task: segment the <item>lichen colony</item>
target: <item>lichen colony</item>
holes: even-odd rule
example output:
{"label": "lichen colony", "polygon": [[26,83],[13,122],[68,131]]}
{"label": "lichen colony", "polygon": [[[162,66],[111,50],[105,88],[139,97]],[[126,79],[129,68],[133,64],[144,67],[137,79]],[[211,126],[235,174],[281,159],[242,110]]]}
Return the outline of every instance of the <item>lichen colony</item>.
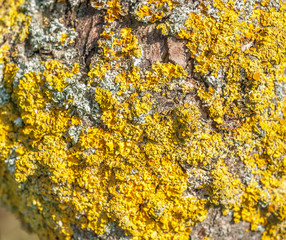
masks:
{"label": "lichen colony", "polygon": [[[286,8],[285,0],[208,0],[204,1],[172,0],[97,0],[86,1],[74,0],[0,0],[0,202],[15,212],[28,230],[36,232],[41,239],[106,239],[109,235],[121,233],[120,239],[187,239],[197,224],[204,221],[211,209],[219,208],[223,215],[229,215],[234,223],[249,222],[247,231],[260,233],[261,239],[285,239],[286,235]],[[170,50],[161,61],[149,61],[146,56],[149,50],[140,33],[140,29],[150,28],[161,35],[160,40],[170,49],[172,41],[183,46],[186,65],[180,64]],[[77,45],[86,30],[76,27],[87,18],[81,12],[87,5],[92,21],[99,16],[98,24],[91,23],[90,34],[97,25],[98,37],[89,45],[91,50],[87,56],[88,37],[81,53]],[[205,233],[203,239],[219,239],[210,233]]]}

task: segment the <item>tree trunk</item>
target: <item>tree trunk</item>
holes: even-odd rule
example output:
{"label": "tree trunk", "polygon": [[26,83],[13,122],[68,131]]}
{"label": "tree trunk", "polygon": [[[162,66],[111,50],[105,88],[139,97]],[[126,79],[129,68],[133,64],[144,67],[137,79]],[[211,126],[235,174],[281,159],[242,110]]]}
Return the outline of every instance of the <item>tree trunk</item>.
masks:
{"label": "tree trunk", "polygon": [[37,233],[40,239],[200,239],[284,239],[286,235],[286,69],[286,2],[277,0],[209,0],[4,0],[0,1],[0,203],[19,217],[26,230]]}

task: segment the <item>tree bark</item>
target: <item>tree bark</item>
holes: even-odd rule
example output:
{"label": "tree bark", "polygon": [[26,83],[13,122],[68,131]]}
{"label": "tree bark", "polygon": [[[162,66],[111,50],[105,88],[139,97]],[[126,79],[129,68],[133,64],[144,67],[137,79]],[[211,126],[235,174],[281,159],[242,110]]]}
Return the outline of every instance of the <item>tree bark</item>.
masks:
{"label": "tree bark", "polygon": [[0,0],[0,203],[18,216],[26,230],[37,233],[40,239],[225,239],[283,239],[286,235],[285,218],[286,200],[286,29],[286,2],[276,0],[239,0],[235,1],[209,0],[107,0]]}

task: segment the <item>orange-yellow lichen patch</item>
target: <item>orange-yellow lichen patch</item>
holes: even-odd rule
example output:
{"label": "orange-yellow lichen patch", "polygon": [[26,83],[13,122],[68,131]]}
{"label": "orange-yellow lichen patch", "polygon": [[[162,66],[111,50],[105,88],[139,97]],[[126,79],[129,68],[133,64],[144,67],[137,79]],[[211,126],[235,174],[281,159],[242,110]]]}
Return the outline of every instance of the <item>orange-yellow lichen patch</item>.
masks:
{"label": "orange-yellow lichen patch", "polygon": [[[286,115],[281,115],[284,108],[275,96],[276,81],[285,82],[286,78],[284,74],[285,64],[285,49],[280,47],[285,44],[285,29],[280,28],[285,24],[285,15],[272,9],[269,11],[258,8],[250,15],[250,20],[258,19],[259,24],[249,23],[239,20],[239,13],[233,9],[233,4],[214,0],[214,6],[224,11],[220,16],[220,22],[216,21],[205,12],[201,16],[192,12],[185,24],[187,30],[181,30],[179,36],[188,40],[187,46],[196,61],[195,71],[204,74],[208,74],[204,85],[199,86],[198,95],[208,107],[210,117],[219,125],[223,125],[226,120],[237,118],[245,119],[245,123],[238,127],[236,131],[228,129],[236,144],[234,154],[241,159],[251,171],[253,178],[261,178],[262,186],[254,180],[244,189],[243,185],[237,189],[244,194],[233,203],[235,221],[243,220],[251,223],[251,229],[255,230],[258,225],[271,225],[268,221],[269,215],[265,215],[264,206],[269,205],[272,212],[280,203],[276,202],[273,206],[270,196],[277,197],[277,192],[272,191],[276,188],[283,192],[283,184],[274,186],[269,183],[271,177],[278,180],[284,170],[284,159],[286,142],[283,122]],[[283,225],[280,221],[275,227],[268,227],[264,235],[265,239],[270,236],[283,236],[283,231],[279,232]],[[225,85],[219,85],[222,77],[226,79]],[[226,207],[232,201],[228,200],[222,205]],[[219,186],[219,183],[213,182],[213,189]],[[236,188],[232,186],[230,191],[234,193]],[[213,75],[212,82],[208,79],[209,75]],[[281,8],[285,9],[285,4],[281,3]],[[220,76],[220,71],[224,72],[225,76]],[[219,170],[214,170],[215,174],[219,174]],[[214,194],[213,201],[219,195]],[[271,24],[275,22],[280,24]]]}
{"label": "orange-yellow lichen patch", "polygon": [[141,56],[141,53],[140,48],[138,44],[138,38],[134,35],[131,33],[131,29],[129,28],[122,28],[119,33],[119,36],[117,37],[112,36],[114,33],[109,34],[105,32],[102,33],[102,36],[106,39],[111,38],[113,39],[111,47],[112,48],[103,46],[107,42],[103,41],[100,45],[103,47],[104,55],[105,59],[110,61],[111,60],[118,60],[121,58],[127,58],[132,56],[139,57]]}
{"label": "orange-yellow lichen patch", "polygon": [[[118,222],[120,227],[131,233],[134,239],[150,238],[169,239],[176,237],[186,238],[191,230],[190,227],[194,222],[203,220],[206,215],[205,200],[196,200],[194,196],[187,199],[181,195],[185,191],[187,180],[187,175],[183,173],[175,159],[184,152],[184,149],[174,151],[181,140],[191,136],[190,131],[198,131],[197,123],[198,111],[194,114],[195,109],[187,108],[177,109],[176,118],[168,117],[164,119],[160,114],[149,115],[154,103],[150,90],[160,91],[170,83],[186,78],[186,74],[180,66],[168,63],[159,63],[152,65],[152,69],[141,76],[138,67],[133,67],[114,76],[114,82],[120,85],[117,93],[98,87],[95,91],[95,99],[99,104],[102,111],[101,119],[107,128],[106,132],[96,128],[89,128],[88,133],[81,136],[80,142],[84,151],[93,151],[93,155],[86,155],[85,158],[90,162],[102,164],[97,166],[104,175],[98,179],[109,179],[108,187],[111,198],[109,202],[105,204],[105,209],[101,215],[106,214],[107,219]],[[111,35],[104,33],[101,47],[109,52],[103,51],[104,63],[115,72],[120,65],[111,66],[110,62],[114,60],[111,56],[121,56],[115,60],[133,61],[130,56],[140,57],[133,49],[139,49],[136,37],[131,35],[130,29],[123,29],[119,32],[123,40],[118,40]],[[100,77],[103,82],[107,71],[100,73],[101,68],[97,67],[98,70],[91,69],[90,76]],[[101,227],[95,224],[89,225],[94,231],[103,232],[102,227],[106,225],[108,221],[97,220],[101,222]],[[105,42],[113,38],[115,42],[112,51],[106,48]],[[181,132],[178,141],[176,135],[177,125],[180,125]],[[132,88],[136,90],[127,97],[124,93]],[[115,96],[123,96],[125,101],[119,102]],[[104,193],[99,198],[102,205],[104,197],[108,193]],[[116,47],[119,43],[123,46],[121,51]],[[142,145],[144,135],[147,141]]]}
{"label": "orange-yellow lichen patch", "polygon": [[[99,60],[97,61],[97,65],[92,67],[88,74],[89,78],[90,76],[89,85],[94,79],[98,80],[102,80],[104,77],[107,71],[111,69],[111,61],[116,61],[117,68],[123,64],[122,59],[132,59],[132,57],[141,57],[141,49],[138,43],[138,38],[132,34],[130,28],[122,28],[119,33],[110,32],[108,33],[105,31],[101,34],[102,38],[99,42],[99,47],[103,50]],[[112,44],[110,42],[112,38]]]}
{"label": "orange-yellow lichen patch", "polygon": [[139,9],[135,12],[139,20],[144,20],[152,23],[165,17],[167,13],[173,9],[175,5],[179,4],[179,0],[148,0],[147,3],[144,3],[137,8]]}
{"label": "orange-yellow lichen patch", "polygon": [[6,88],[6,91],[9,93],[11,93],[13,89],[13,81],[16,73],[19,69],[16,64],[10,63],[9,63],[5,65],[4,74],[5,78],[4,76],[3,82]]}
{"label": "orange-yellow lichen patch", "polygon": [[[219,204],[223,205],[223,214],[226,215],[230,209],[234,208],[235,206],[240,205],[240,200],[239,196],[243,193],[240,180],[238,178],[234,179],[232,175],[229,172],[227,168],[224,164],[222,160],[218,161],[216,166],[215,169],[211,170],[211,175],[213,179],[212,188],[211,190],[213,194],[212,196],[212,200],[214,204],[219,205]],[[208,187],[207,185],[206,188]]]}
{"label": "orange-yellow lichen patch", "polygon": [[122,8],[120,0],[109,0],[102,2],[104,1],[98,0],[92,0],[92,6],[96,8],[100,8],[105,7],[106,9],[106,14],[105,18],[107,22],[112,22],[117,19],[119,18],[120,14],[123,15],[124,11],[123,13]]}
{"label": "orange-yellow lichen patch", "polygon": [[45,63],[45,66],[47,70],[43,72],[43,76],[46,77],[46,82],[56,90],[62,92],[67,85],[67,83],[65,82],[67,78],[72,78],[73,75],[78,73],[79,71],[78,64],[75,64],[74,68],[70,72],[65,68],[63,68],[63,64],[62,64],[56,60],[55,60]]}
{"label": "orange-yellow lichen patch", "polygon": [[0,38],[1,42],[3,37],[7,35],[5,34],[11,33],[10,39],[12,36],[13,41],[18,37],[20,41],[22,41],[26,38],[28,33],[28,29],[30,22],[31,18],[23,13],[20,9],[23,4],[24,4],[25,0],[10,0],[8,1],[1,1],[0,4],[1,5],[0,12]]}
{"label": "orange-yellow lichen patch", "polygon": [[139,20],[152,23],[161,19],[167,15],[175,6],[179,5],[180,1],[176,0],[150,0],[138,2],[136,7],[132,6],[133,3],[128,2],[120,0],[110,0],[106,1],[100,0],[92,0],[92,6],[98,9],[105,9],[106,11],[105,19],[110,23],[116,20],[121,16],[124,16],[130,13],[130,9],[133,15]]}
{"label": "orange-yellow lichen patch", "polygon": [[[277,73],[276,64],[285,62],[285,53],[283,49],[279,47],[283,41],[285,45],[285,30],[281,28],[285,23],[285,17],[278,18],[277,12],[256,9],[252,14],[250,19],[254,19],[257,17],[259,22],[263,22],[263,26],[256,24],[243,22],[239,20],[239,13],[235,11],[232,7],[221,2],[215,5],[225,12],[220,17],[221,21],[217,22],[207,14],[205,17],[191,13],[189,18],[185,24],[189,31],[183,30],[178,35],[190,41],[186,44],[196,60],[195,70],[204,74],[208,73],[217,78],[220,69],[224,71],[227,79],[227,83],[222,92],[216,91],[215,96],[208,97],[202,88],[200,98],[208,104],[211,116],[219,124],[223,124],[223,118],[226,114],[237,118],[247,114],[243,109],[242,99],[249,99],[249,103],[245,103],[249,111],[260,111],[266,107],[270,99],[274,98],[274,90],[273,86],[274,76]],[[249,80],[242,85],[241,80],[244,73]],[[246,94],[241,95],[241,91],[244,86],[247,90]],[[272,21],[282,23],[277,25],[271,25]],[[277,53],[267,54],[275,50],[278,45]],[[268,21],[264,22],[266,16]],[[268,64],[261,64],[261,61]],[[259,44],[254,45],[255,41]],[[244,49],[241,54],[241,49]]]}
{"label": "orange-yellow lichen patch", "polygon": [[60,36],[60,41],[62,45],[65,44],[66,41],[68,37],[68,34],[67,33],[63,33],[61,37]]}
{"label": "orange-yellow lichen patch", "polygon": [[4,63],[7,56],[9,52],[9,48],[10,50],[9,46],[4,44],[4,46],[3,44],[0,48],[0,64],[3,64]]}
{"label": "orange-yellow lichen patch", "polygon": [[[135,239],[140,239],[144,236],[151,236],[158,233],[164,239],[172,239],[172,236],[182,237],[186,237],[190,231],[189,227],[192,223],[185,220],[190,219],[194,221],[203,219],[205,215],[204,201],[197,201],[193,198],[186,199],[181,195],[186,186],[186,177],[176,163],[169,164],[170,160],[159,156],[155,159],[156,163],[152,164],[143,157],[145,155],[150,156],[150,149],[146,146],[143,152],[140,148],[136,147],[136,142],[132,141],[123,142],[117,135],[107,132],[105,133],[99,129],[94,128],[89,130],[88,134],[80,138],[84,148],[93,148],[97,149],[93,155],[85,157],[92,159],[92,162],[102,169],[100,174],[105,174],[98,179],[110,179],[108,185],[108,192],[112,196],[110,201],[105,204],[105,213],[109,219],[118,222],[121,227],[131,233]],[[105,169],[101,168],[98,162],[104,162]],[[155,146],[154,150],[159,148]],[[170,221],[173,225],[169,225]],[[95,226],[91,225],[95,230]]]}
{"label": "orange-yellow lichen patch", "polygon": [[[72,239],[75,230],[95,234],[105,234],[115,223],[133,239],[188,239],[191,228],[197,223],[204,220],[210,207],[220,206],[224,215],[232,213],[235,222],[244,221],[251,223],[250,229],[255,231],[259,225],[266,226],[262,239],[281,239],[285,236],[286,182],[286,147],[285,50],[285,14],[286,4],[282,3],[279,11],[267,8],[271,1],[265,1],[255,5],[247,20],[243,20],[233,1],[201,1],[197,7],[198,11],[192,10],[177,37],[185,39],[194,64],[195,82],[193,91],[198,98],[187,96],[191,91],[183,84],[190,80],[186,71],[177,64],[156,62],[147,69],[141,68],[142,51],[137,37],[131,28],[113,28],[123,25],[110,23],[127,14],[129,3],[117,0],[103,1],[91,1],[94,7],[106,9],[106,23],[99,42],[97,55],[93,57],[88,79],[80,78],[80,66],[76,63],[72,69],[57,60],[43,61],[38,70],[25,72],[9,58],[9,43],[0,47],[0,62],[3,66],[3,77],[1,89],[8,97],[0,106],[0,178],[5,180],[0,196],[2,202],[17,207],[23,220],[44,239]],[[168,16],[183,1],[159,0],[149,0],[136,5],[131,11],[142,21],[154,22]],[[15,31],[14,37],[25,28],[26,18],[19,10],[20,1],[3,1],[7,9],[0,7],[0,35]],[[171,28],[168,22],[160,25],[166,35]],[[173,103],[172,94],[182,95],[179,101]],[[60,42],[65,43],[68,36],[63,34]],[[165,107],[165,101],[172,104]]]}

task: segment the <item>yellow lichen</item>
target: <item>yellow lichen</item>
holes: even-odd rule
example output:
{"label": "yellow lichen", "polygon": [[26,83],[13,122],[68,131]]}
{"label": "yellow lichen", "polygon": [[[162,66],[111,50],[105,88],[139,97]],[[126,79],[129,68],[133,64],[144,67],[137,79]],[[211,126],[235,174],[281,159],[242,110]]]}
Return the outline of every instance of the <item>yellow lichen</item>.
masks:
{"label": "yellow lichen", "polygon": [[147,21],[152,23],[165,17],[167,13],[173,9],[175,5],[176,5],[180,2],[177,0],[148,0],[147,3],[141,5],[136,12],[136,14],[139,20],[141,20],[145,18],[143,17],[147,17]]}
{"label": "yellow lichen", "polygon": [[[106,23],[98,44],[99,51],[91,65],[87,79],[76,77],[80,72],[79,63],[70,68],[58,60],[45,60],[37,72],[31,71],[17,74],[20,68],[9,55],[12,44],[0,45],[0,62],[3,66],[3,90],[12,98],[0,105],[0,177],[5,180],[0,196],[3,204],[17,206],[19,216],[43,239],[72,239],[74,226],[98,234],[103,234],[115,223],[134,239],[188,239],[193,226],[206,218],[209,208],[219,206],[224,215],[233,213],[234,222],[245,221],[251,224],[250,230],[255,231],[259,225],[266,226],[262,239],[281,239],[285,236],[286,184],[285,176],[286,172],[286,108],[285,89],[279,90],[280,85],[286,84],[285,31],[286,20],[285,15],[286,4],[281,2],[279,11],[267,8],[271,1],[263,1],[255,6],[247,22],[242,20],[239,11],[235,10],[233,1],[201,1],[197,7],[200,13],[192,12],[176,37],[185,40],[190,56],[194,62],[194,71],[199,75],[192,90],[199,97],[188,101],[186,97],[169,107],[161,106],[172,94],[187,95],[191,90],[183,83],[190,81],[187,71],[177,64],[157,62],[143,71],[136,62],[142,58],[142,52],[136,32],[129,28],[112,29],[112,22],[127,14],[125,5],[119,0],[101,1],[92,1],[93,7],[106,9]],[[26,37],[29,20],[18,8],[24,1],[2,1],[4,7],[0,7],[0,40],[14,31],[12,41]],[[151,22],[161,20],[182,3],[178,1],[164,0],[150,0],[138,5],[135,13],[140,21]],[[87,113],[80,115],[76,108],[87,102],[86,108],[96,108],[96,114]],[[166,22],[159,25],[165,35],[169,34],[170,23]],[[211,14],[210,8],[218,10],[218,21]],[[73,97],[68,98],[65,91],[75,91]],[[64,44],[68,36],[64,33],[60,40]],[[55,96],[60,96],[61,101],[56,101]],[[201,190],[203,197],[194,190]],[[81,89],[72,90],[73,85]]]}

